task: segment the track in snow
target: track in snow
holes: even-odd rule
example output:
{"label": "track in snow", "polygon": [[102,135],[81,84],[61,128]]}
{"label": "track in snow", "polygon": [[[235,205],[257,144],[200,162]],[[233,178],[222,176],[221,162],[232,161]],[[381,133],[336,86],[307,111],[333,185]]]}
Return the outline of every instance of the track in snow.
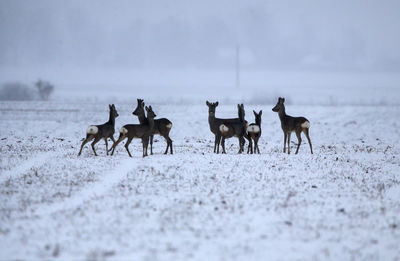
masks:
{"label": "track in snow", "polygon": [[37,168],[46,163],[54,154],[54,152],[44,152],[37,155],[36,156],[25,161],[20,165],[10,170],[6,171],[1,174],[0,175],[0,183],[2,183],[8,180],[9,179],[14,179],[20,177],[33,167]]}

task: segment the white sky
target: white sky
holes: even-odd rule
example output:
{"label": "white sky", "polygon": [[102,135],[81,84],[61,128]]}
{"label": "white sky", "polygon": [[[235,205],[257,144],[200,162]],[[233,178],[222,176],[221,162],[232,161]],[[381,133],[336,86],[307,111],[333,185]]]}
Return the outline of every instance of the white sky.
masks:
{"label": "white sky", "polygon": [[251,68],[293,69],[310,70],[329,70],[400,71],[400,1],[316,1],[213,1],[209,0],[195,1],[176,0],[172,1],[108,1],[1,0],[0,5],[0,66],[35,66],[40,65],[63,66],[77,66],[150,68],[157,67],[231,68],[236,44],[241,46],[243,64]]}

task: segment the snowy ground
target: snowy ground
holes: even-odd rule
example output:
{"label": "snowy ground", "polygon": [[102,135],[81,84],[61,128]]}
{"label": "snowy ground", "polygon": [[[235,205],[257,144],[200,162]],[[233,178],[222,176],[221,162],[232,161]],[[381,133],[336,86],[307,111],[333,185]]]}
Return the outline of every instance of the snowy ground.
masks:
{"label": "snowy ground", "polygon": [[[288,105],[287,112],[293,116],[304,115],[311,121],[310,135],[314,146],[314,155],[310,154],[308,144],[303,142],[298,155],[282,154],[283,136],[277,115],[271,111],[273,104],[257,105],[245,104],[247,121],[251,122],[255,119],[251,111],[263,109],[263,135],[260,141],[261,155],[237,155],[237,140],[228,140],[228,155],[213,155],[213,137],[208,127],[206,103],[168,105],[153,102],[153,108],[158,117],[168,117],[174,124],[170,135],[174,141],[174,155],[163,155],[166,144],[159,136],[154,145],[155,155],[142,159],[139,139],[131,143],[131,151],[134,157],[130,159],[121,144],[113,157],[106,156],[104,142],[97,145],[98,158],[86,146],[80,158],[76,156],[87,125],[104,123],[108,117],[107,102],[1,102],[0,108],[0,260],[18,259],[95,260],[360,260],[400,260],[400,254],[400,106],[346,106]],[[138,122],[131,114],[136,104],[135,100],[130,103],[115,103],[120,116],[117,120],[116,129],[124,124]],[[230,117],[236,114],[235,104],[222,103],[217,109],[217,116]]]}

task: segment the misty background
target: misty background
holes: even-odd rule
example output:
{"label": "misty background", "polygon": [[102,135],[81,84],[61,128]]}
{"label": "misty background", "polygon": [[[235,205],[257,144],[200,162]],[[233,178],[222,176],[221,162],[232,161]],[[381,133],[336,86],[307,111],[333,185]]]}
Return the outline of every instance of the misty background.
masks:
{"label": "misty background", "polygon": [[229,88],[237,84],[236,75],[236,64],[239,59],[240,66],[240,85],[244,88],[269,89],[274,88],[275,93],[280,94],[279,87],[286,88],[287,92],[295,86],[312,86],[320,88],[353,87],[357,90],[363,86],[388,87],[398,95],[400,64],[400,1],[319,1],[315,0],[305,1],[186,1],[182,0],[166,1],[101,1],[1,0],[0,5],[0,82],[13,80],[34,81],[41,77],[54,82],[64,90],[89,90],[93,84],[105,91],[131,88],[137,90],[144,86],[162,88],[166,91],[181,89],[203,89],[210,85],[215,89]]}

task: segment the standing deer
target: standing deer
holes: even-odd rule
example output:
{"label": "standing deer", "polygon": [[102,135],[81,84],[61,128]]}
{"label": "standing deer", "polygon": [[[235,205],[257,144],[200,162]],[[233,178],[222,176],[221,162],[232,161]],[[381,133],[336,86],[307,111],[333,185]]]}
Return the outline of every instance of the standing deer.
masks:
{"label": "standing deer", "polygon": [[221,153],[226,154],[225,145],[225,139],[233,137],[238,137],[239,139],[239,152],[237,153],[242,153],[244,150],[244,146],[245,142],[244,137],[246,137],[249,141],[250,145],[248,146],[252,146],[251,143],[251,139],[248,138],[246,131],[248,123],[244,120],[245,114],[244,105],[242,104],[238,104],[238,109],[239,121],[223,122],[219,127],[222,139],[221,143],[223,151],[224,152]]}
{"label": "standing deer", "polygon": [[106,147],[107,154],[108,156],[108,144],[107,139],[110,138],[115,144],[115,141],[113,135],[115,131],[115,119],[119,116],[116,109],[114,104],[110,105],[109,106],[110,113],[109,117],[109,121],[101,125],[93,125],[89,126],[86,132],[86,137],[84,141],[82,142],[80,150],[78,154],[79,157],[85,144],[94,139],[94,140],[91,144],[92,149],[96,157],[97,155],[94,145],[101,139],[104,139]]}
{"label": "standing deer", "polygon": [[295,132],[298,139],[298,143],[297,148],[295,154],[297,154],[299,150],[302,141],[301,136],[301,132],[304,132],[308,140],[310,146],[311,154],[313,154],[312,145],[309,135],[310,122],[306,118],[302,117],[294,117],[290,116],[285,113],[285,107],[284,105],[285,99],[280,97],[279,98],[276,106],[271,110],[278,113],[281,122],[281,126],[284,133],[284,147],[283,152],[286,153],[286,140],[288,145],[288,154],[290,154],[290,142],[291,132]]}
{"label": "standing deer", "polygon": [[156,116],[152,110],[151,106],[146,107],[147,115],[147,120],[148,124],[127,124],[120,128],[120,135],[118,139],[112,147],[112,151],[111,155],[113,155],[115,150],[116,146],[126,138],[128,138],[127,143],[126,141],[125,147],[128,153],[129,157],[133,157],[132,156],[129,150],[129,145],[133,138],[138,138],[142,140],[143,153],[143,157],[148,156],[147,149],[148,149],[149,137],[153,131],[154,125],[155,127],[154,121],[154,117]]}
{"label": "standing deer", "polygon": [[[216,107],[218,106],[219,102],[211,103],[207,101],[206,102],[207,107],[208,106],[209,110],[209,114],[208,119],[210,130],[215,136],[214,149],[214,153],[219,153],[219,147],[221,140],[221,136],[220,127],[222,123],[239,122],[239,118],[234,118],[226,119],[216,118],[215,115]],[[239,146],[241,146],[241,142],[239,139]]]}
{"label": "standing deer", "polygon": [[[169,153],[168,152],[168,148],[170,148],[170,153],[173,154],[172,141],[169,136],[169,133],[172,127],[172,122],[165,118],[160,118],[162,119],[155,119],[154,121],[154,125],[153,132],[150,136],[150,152],[152,156],[153,154],[152,147],[154,134],[157,134],[162,136],[166,139],[167,145],[167,147],[164,153],[165,154]],[[144,107],[145,105],[143,99],[137,99],[137,105],[136,109],[132,112],[132,114],[137,116],[140,123],[143,124],[147,124],[147,119],[145,116],[145,112]]]}
{"label": "standing deer", "polygon": [[[257,115],[256,111],[253,110],[253,112],[255,116],[255,123],[250,124],[247,128],[247,134],[250,138],[254,140],[254,153],[258,152],[259,155],[260,153],[260,151],[258,145],[258,141],[261,135],[261,123],[262,109]],[[250,149],[252,154],[253,154],[253,149],[250,142],[248,149],[248,153]]]}

